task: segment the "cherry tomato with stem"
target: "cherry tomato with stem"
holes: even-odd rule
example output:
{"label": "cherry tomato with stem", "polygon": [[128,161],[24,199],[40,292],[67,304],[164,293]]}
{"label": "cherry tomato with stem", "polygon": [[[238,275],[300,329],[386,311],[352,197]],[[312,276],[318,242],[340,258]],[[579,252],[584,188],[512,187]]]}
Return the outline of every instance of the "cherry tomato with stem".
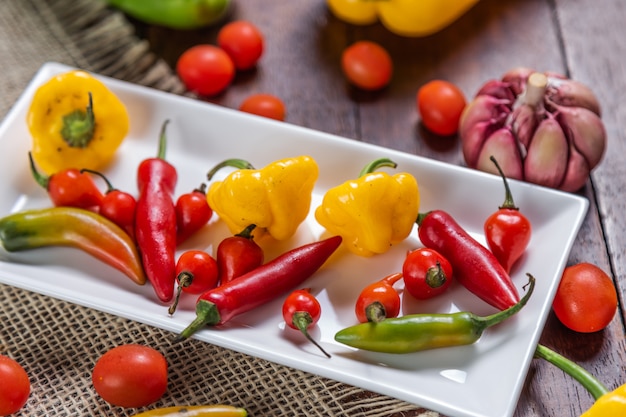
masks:
{"label": "cherry tomato with stem", "polygon": [[31,153],[29,151],[29,157],[31,172],[36,182],[47,191],[50,199],[55,206],[66,207],[74,207],[86,209],[97,212],[101,204],[104,197],[92,177],[87,174],[83,174],[79,169],[72,168],[63,170],[48,176],[41,173],[36,169],[35,163]]}
{"label": "cherry tomato with stem", "polygon": [[390,55],[382,46],[374,42],[368,41],[359,41],[345,48],[342,54],[341,61],[342,70],[348,81],[352,84],[359,88],[372,91],[381,89],[390,83],[393,73],[393,62]]}
{"label": "cherry tomato with stem", "polygon": [[284,121],[286,114],[286,109],[284,104],[280,98],[269,94],[254,94],[245,99],[240,106],[239,110],[245,112],[261,116],[280,121]]}
{"label": "cherry tomato with stem", "polygon": [[218,266],[216,260],[211,255],[204,251],[200,250],[189,250],[182,253],[177,261],[176,268],[176,278],[178,287],[174,303],[169,307],[168,312],[171,316],[175,312],[182,292],[193,294],[200,294],[211,289],[216,287],[218,283]]}
{"label": "cherry tomato with stem", "polygon": [[462,112],[466,106],[466,100],[462,91],[455,85],[447,81],[441,80],[434,80],[425,84],[419,88],[416,99],[417,109],[421,117],[423,125],[430,131],[438,135],[445,136],[449,136],[457,133]]}
{"label": "cherry tomato with stem", "polygon": [[176,70],[178,75],[188,90],[196,93],[202,96],[214,96],[224,91],[233,81],[235,74],[235,67],[233,62],[229,55],[222,49],[216,46],[207,44],[201,44],[192,47],[185,51],[179,58],[176,65]]}
{"label": "cherry tomato with stem", "polygon": [[404,260],[402,270],[405,286],[405,290],[412,296],[417,299],[423,300],[432,298],[445,292],[451,285],[453,278],[453,269],[450,263],[445,257],[435,250],[428,248],[419,248],[409,252]]}
{"label": "cherry tomato with stem", "polygon": [[191,236],[198,231],[208,223],[213,215],[213,211],[209,205],[206,198],[206,184],[203,183],[197,188],[188,193],[182,194],[177,200],[175,204],[175,209],[177,221],[177,244],[181,244]]}
{"label": "cherry tomato with stem", "polygon": [[513,265],[522,257],[528,246],[531,238],[532,228],[530,221],[523,215],[515,204],[507,179],[496,160],[493,156],[489,157],[496,167],[504,183],[505,191],[505,200],[498,210],[489,216],[484,224],[484,229],[486,241],[488,246],[499,262],[509,274]]}
{"label": "cherry tomato with stem", "polygon": [[362,323],[369,322],[379,322],[386,318],[397,317],[400,311],[401,300],[397,290],[392,286],[403,277],[401,273],[395,273],[389,275],[384,278],[365,287],[361,292],[355,304],[355,311],[357,319]]}
{"label": "cherry tomato with stem", "polygon": [[88,169],[82,169],[81,173],[87,172],[99,176],[105,181],[107,188],[99,209],[99,213],[119,226],[123,229],[134,239],[135,234],[134,229],[136,206],[136,199],[132,194],[115,188],[107,177],[100,172]]}
{"label": "cherry tomato with stem", "polygon": [[126,344],[114,347],[103,354],[97,361],[92,372],[92,382],[96,391],[104,400],[113,405],[128,408],[135,408],[147,406],[159,400],[166,391],[168,380],[168,368],[166,359],[160,352],[153,348],[137,344]]}
{"label": "cherry tomato with stem", "polygon": [[7,416],[16,413],[25,405],[30,394],[31,387],[28,375],[24,368],[15,360],[5,355],[0,355],[0,416]]}
{"label": "cherry tomato with stem", "polygon": [[221,241],[216,251],[216,258],[219,274],[219,283],[222,285],[227,283],[262,265],[264,261],[264,254],[263,250],[254,240],[252,233],[257,225],[251,224],[239,233],[235,235],[228,237]]}
{"label": "cherry tomato with stem", "polygon": [[286,323],[290,328],[301,331],[306,338],[317,347],[326,357],[330,358],[332,356],[322,348],[310,335],[308,330],[317,324],[321,316],[321,306],[318,300],[311,292],[311,288],[305,288],[291,292],[284,301],[282,309],[282,314]]}
{"label": "cherry tomato with stem", "polygon": [[616,314],[618,301],[616,288],[610,276],[599,267],[590,263],[585,262],[566,267],[563,273],[552,305],[554,313],[562,324],[574,331],[582,333],[588,333],[600,331],[608,326]]}
{"label": "cherry tomato with stem", "polygon": [[248,21],[238,20],[229,23],[223,26],[218,33],[217,38],[217,43],[231,58],[237,70],[247,70],[253,68],[262,56],[264,49],[264,38],[262,33],[255,25]]}

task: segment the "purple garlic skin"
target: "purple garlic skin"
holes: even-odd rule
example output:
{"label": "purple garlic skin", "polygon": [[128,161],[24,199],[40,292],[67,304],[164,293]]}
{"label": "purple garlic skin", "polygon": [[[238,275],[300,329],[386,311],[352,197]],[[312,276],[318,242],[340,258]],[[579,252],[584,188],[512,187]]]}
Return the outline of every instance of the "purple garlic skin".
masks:
{"label": "purple garlic skin", "polygon": [[576,192],[584,186],[591,172],[601,161],[606,149],[606,131],[601,119],[600,104],[591,89],[585,85],[554,72],[540,73],[528,68],[514,68],[504,74],[500,80],[490,80],[481,87],[475,97],[466,107],[461,117],[459,131],[465,162],[469,167],[498,174],[494,165],[489,159],[491,155],[495,157],[507,177],[521,180],[569,192]]}

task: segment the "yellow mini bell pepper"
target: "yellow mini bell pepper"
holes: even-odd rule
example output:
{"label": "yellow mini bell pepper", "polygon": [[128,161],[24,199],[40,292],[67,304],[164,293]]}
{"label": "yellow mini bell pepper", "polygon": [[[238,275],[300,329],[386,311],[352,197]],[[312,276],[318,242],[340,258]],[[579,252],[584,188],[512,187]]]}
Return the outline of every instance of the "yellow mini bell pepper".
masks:
{"label": "yellow mini bell pepper", "polygon": [[198,405],[194,406],[178,406],[164,407],[142,412],[134,415],[134,417],[246,417],[248,414],[245,409],[228,405]]}
{"label": "yellow mini bell pepper", "polygon": [[223,181],[211,183],[207,193],[208,204],[226,224],[234,235],[251,224],[256,224],[254,236],[268,234],[276,240],[285,240],[293,236],[299,226],[306,218],[309,212],[312,198],[312,191],[319,174],[319,169],[315,160],[307,155],[274,161],[261,169],[255,169],[248,163],[240,159],[230,159],[219,164],[206,175],[210,181],[216,172],[223,167],[230,166],[240,168],[230,173]]}
{"label": "yellow mini bell pepper", "polygon": [[617,417],[626,416],[626,384],[623,384],[614,390],[603,395],[595,401],[595,402],[586,412],[581,415],[581,417]]}
{"label": "yellow mini bell pepper", "polygon": [[53,77],[37,89],[34,95],[27,114],[27,123],[32,139],[32,155],[39,167],[49,175],[68,168],[100,170],[110,162],[129,131],[129,117],[125,106],[115,94],[103,83],[85,71],[73,70]]}
{"label": "yellow mini bell pepper", "polygon": [[371,24],[379,20],[387,29],[396,34],[409,37],[418,37],[430,35],[449,25],[479,1],[477,0],[326,0],[332,13],[340,19],[352,24],[361,25]]}
{"label": "yellow mini bell pepper", "polygon": [[372,162],[363,169],[357,179],[347,181],[327,191],[320,206],[315,211],[315,219],[332,234],[342,235],[343,243],[352,253],[366,257],[387,252],[392,245],[400,242],[409,236],[417,218],[419,206],[419,194],[417,181],[414,176],[408,173],[401,173],[390,175],[384,172],[374,172],[381,166],[396,167],[396,162],[383,158]]}

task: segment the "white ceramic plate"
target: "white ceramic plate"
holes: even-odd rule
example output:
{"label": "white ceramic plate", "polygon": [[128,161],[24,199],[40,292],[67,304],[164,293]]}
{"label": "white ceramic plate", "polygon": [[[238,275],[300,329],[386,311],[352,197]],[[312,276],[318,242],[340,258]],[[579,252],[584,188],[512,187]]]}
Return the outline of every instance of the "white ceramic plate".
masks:
{"label": "white ceramic plate", "polygon": [[[476,344],[404,355],[378,354],[353,350],[332,340],[336,331],[355,323],[353,304],[362,287],[400,269],[407,250],[420,245],[415,233],[384,255],[363,259],[340,249],[308,283],[322,303],[323,317],[312,334],[333,357],[328,360],[298,332],[284,326],[280,310],[282,299],[240,316],[221,328],[206,328],[195,335],[198,339],[411,402],[450,416],[477,417],[503,417],[512,416],[568,254],[589,205],[586,198],[514,181],[510,182],[517,204],[533,223],[533,236],[527,253],[512,275],[521,295],[528,271],[537,277],[536,292],[521,313],[505,323],[488,330]],[[246,158],[258,168],[280,158],[309,154],[320,166],[320,177],[315,187],[313,209],[327,189],[356,176],[365,164],[378,157],[389,157],[398,163],[398,171],[410,171],[419,181],[423,211],[438,208],[448,211],[481,242],[483,221],[503,201],[504,191],[499,177],[255,116],[107,78],[100,77],[128,106],[132,127],[113,164],[106,173],[115,186],[135,192],[135,170],[141,160],[156,155],[158,135],[163,121],[169,118],[167,159],[179,170],[178,194],[190,191],[204,181],[206,172],[223,159],[234,157]],[[113,269],[71,248],[50,248],[0,256],[0,278],[2,282],[169,330],[173,338],[194,319],[194,297],[185,297],[173,318],[167,314],[167,308],[158,302],[149,284],[141,288]],[[55,74],[71,68],[51,62],[42,67],[0,126],[0,196],[0,217],[22,209],[50,206],[47,194],[32,180],[26,159],[31,140],[24,120],[34,90]],[[421,304],[404,295],[402,313],[470,311],[485,315],[495,311],[457,284],[444,296]],[[213,253],[219,241],[230,234],[215,216],[209,225],[180,249],[201,248]],[[318,239],[324,233],[311,214],[292,240],[266,248],[269,259],[283,250]]]}

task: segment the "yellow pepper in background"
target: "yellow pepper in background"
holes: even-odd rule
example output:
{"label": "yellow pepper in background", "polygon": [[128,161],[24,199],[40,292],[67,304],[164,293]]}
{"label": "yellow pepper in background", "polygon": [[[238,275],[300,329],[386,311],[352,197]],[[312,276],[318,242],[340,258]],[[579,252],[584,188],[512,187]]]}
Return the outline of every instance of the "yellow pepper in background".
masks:
{"label": "yellow pepper in background", "polygon": [[219,164],[206,175],[210,181],[216,172],[223,167],[230,166],[240,168],[231,173],[222,181],[212,183],[207,193],[207,200],[210,206],[226,224],[233,234],[237,234],[251,224],[256,224],[255,233],[259,230],[263,234],[268,234],[277,240],[286,240],[294,235],[298,227],[306,218],[309,212],[312,198],[312,191],[319,174],[319,169],[315,160],[308,156],[300,156],[276,161],[259,170],[254,169],[248,162],[238,159],[230,159]]}
{"label": "yellow pepper in background", "polygon": [[129,131],[129,117],[125,106],[115,94],[103,83],[85,71],[75,70],[54,76],[36,90],[27,114],[27,123],[32,139],[32,155],[39,167],[49,175],[68,168],[100,170],[110,162]]}
{"label": "yellow pepper in background", "polygon": [[357,179],[347,181],[327,191],[320,206],[315,211],[315,219],[332,234],[342,235],[343,243],[352,253],[366,257],[386,252],[393,244],[398,243],[408,237],[417,219],[419,207],[419,194],[417,180],[409,173],[399,173],[392,176],[384,172],[374,172],[378,167],[386,166],[395,168],[397,163],[385,158],[373,161],[364,168]]}
{"label": "yellow pepper in background", "polygon": [[194,406],[180,406],[164,407],[142,412],[134,415],[134,417],[246,417],[248,414],[245,409],[228,405],[198,405]]}
{"label": "yellow pepper in background", "polygon": [[617,417],[626,416],[626,384],[623,384],[614,390],[603,395],[599,398],[596,401],[586,412],[581,415],[581,417]]}
{"label": "yellow pepper in background", "polygon": [[396,34],[409,37],[418,37],[430,35],[442,29],[450,24],[478,2],[478,0],[326,0],[329,8],[334,15],[340,19],[352,24],[359,25],[371,24],[379,20],[387,29]]}

